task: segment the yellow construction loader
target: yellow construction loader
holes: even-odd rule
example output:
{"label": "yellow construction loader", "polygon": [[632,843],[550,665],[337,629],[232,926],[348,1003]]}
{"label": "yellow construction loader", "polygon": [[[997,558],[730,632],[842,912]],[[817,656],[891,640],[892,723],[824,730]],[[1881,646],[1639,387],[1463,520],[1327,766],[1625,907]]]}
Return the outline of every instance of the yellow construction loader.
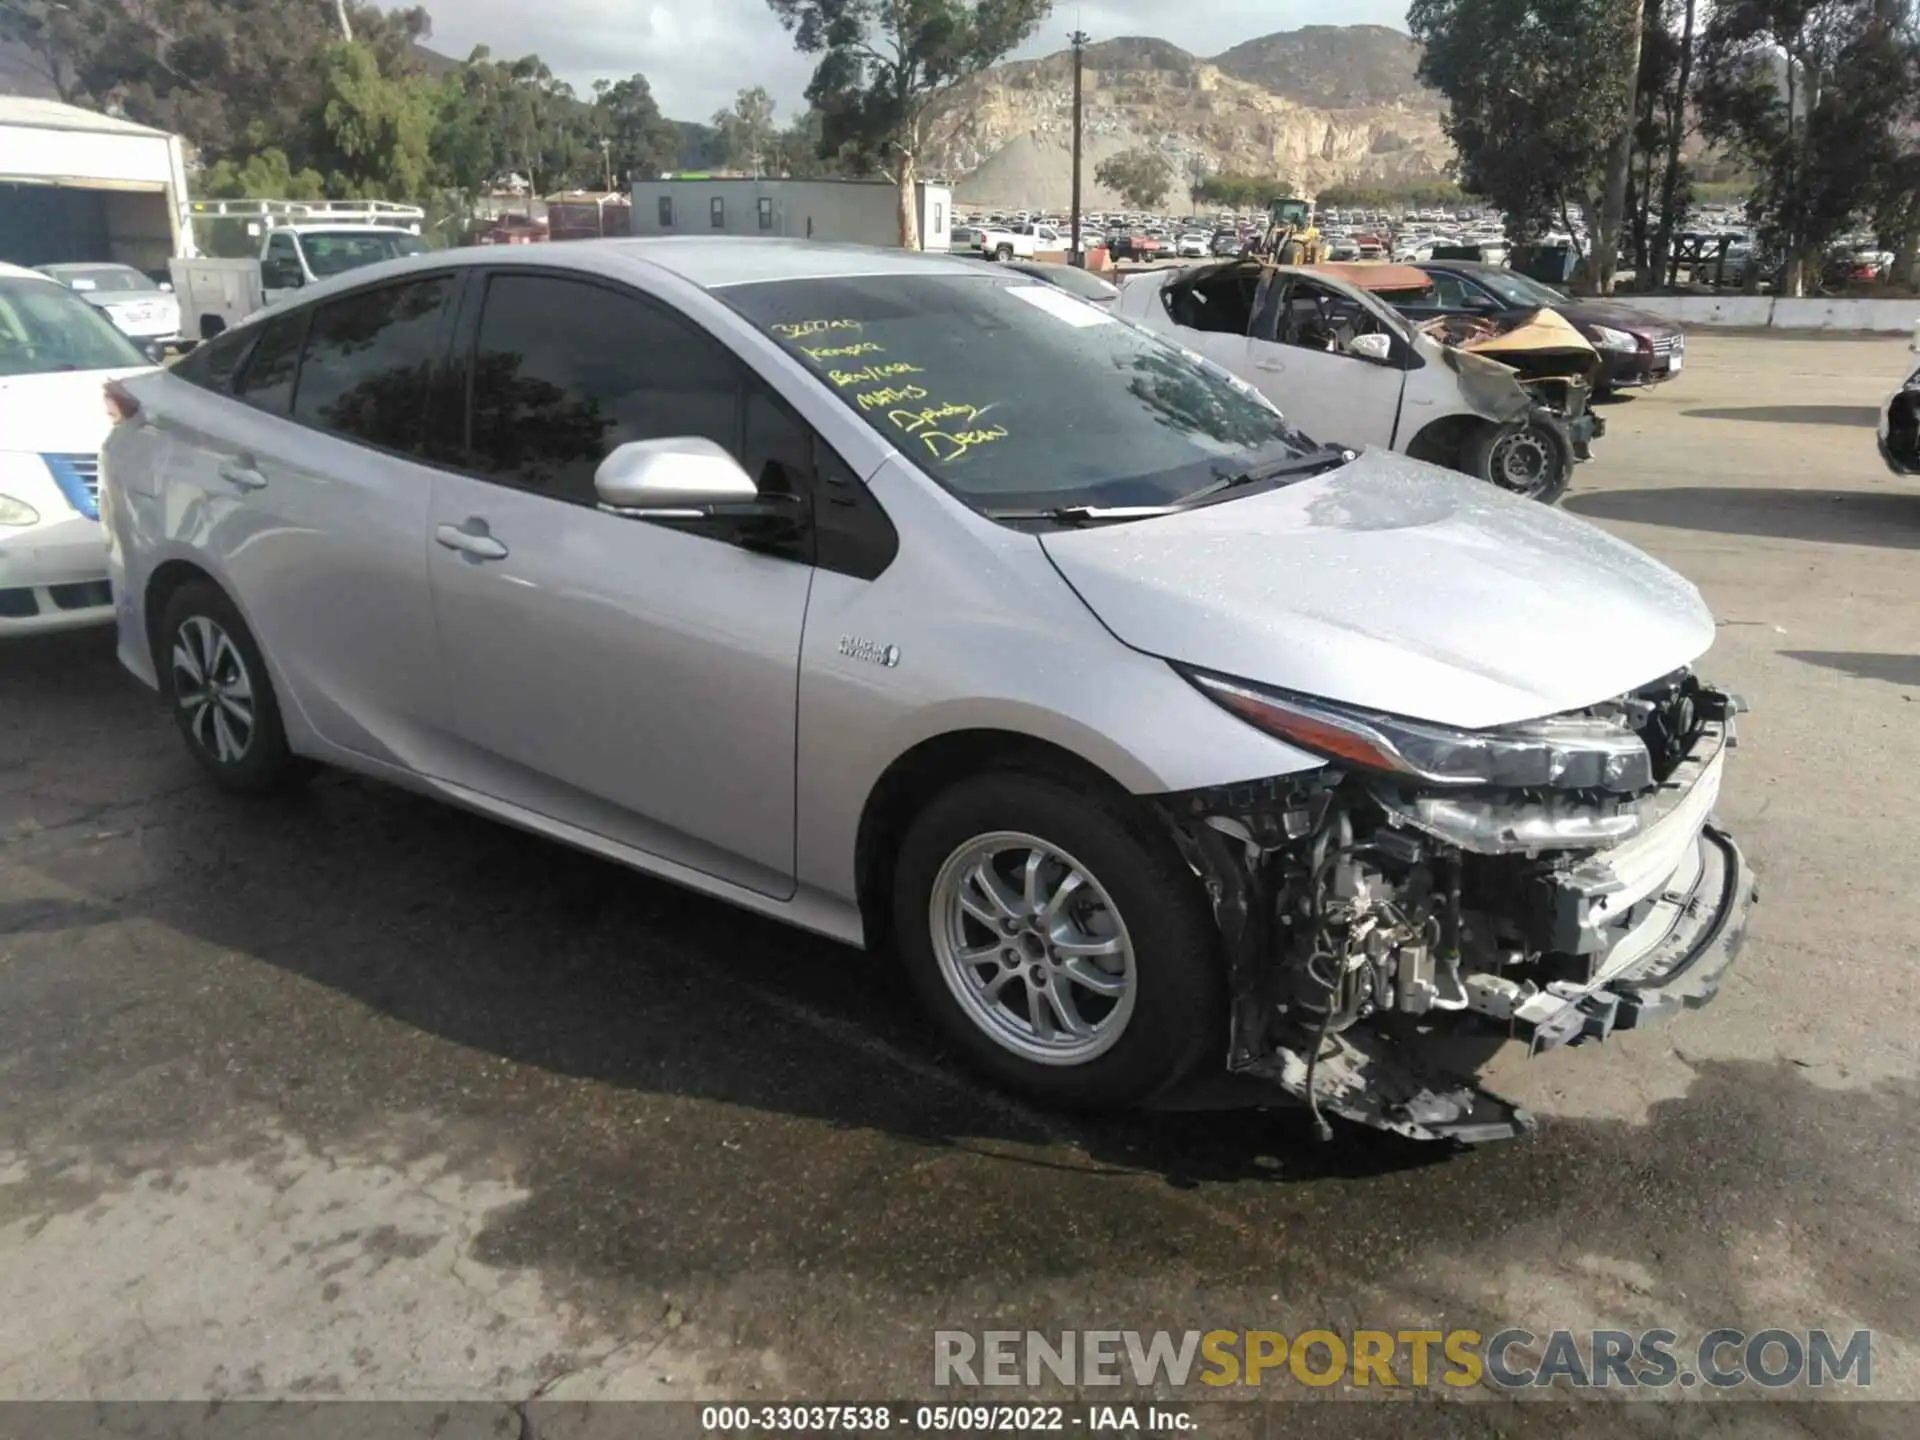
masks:
{"label": "yellow construction loader", "polygon": [[1271,200],[1268,209],[1268,227],[1261,246],[1261,252],[1281,264],[1319,265],[1326,257],[1324,245],[1314,217],[1313,201],[1290,197]]}

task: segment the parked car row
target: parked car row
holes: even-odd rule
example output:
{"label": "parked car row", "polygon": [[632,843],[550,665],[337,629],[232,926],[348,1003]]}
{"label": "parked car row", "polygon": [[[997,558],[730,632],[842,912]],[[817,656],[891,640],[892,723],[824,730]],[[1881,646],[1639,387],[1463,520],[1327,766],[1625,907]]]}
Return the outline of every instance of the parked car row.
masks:
{"label": "parked car row", "polygon": [[[1740,704],[1693,672],[1715,629],[1694,587],[1585,522],[1378,448],[1327,446],[1212,360],[1007,264],[784,241],[666,240],[451,252],[395,260],[312,286],[173,364],[116,379],[100,488],[121,661],[162,696],[190,753],[222,787],[274,791],[329,763],[436,796],[797,925],[898,954],[933,1019],[991,1077],[1043,1102],[1103,1108],[1171,1097],[1223,1065],[1327,1114],[1417,1137],[1489,1140],[1523,1130],[1526,1117],[1457,1067],[1461,1038],[1521,1035],[1536,1052],[1654,1022],[1712,998],[1735,956],[1752,896],[1750,871],[1712,816]],[[1374,364],[1433,343],[1385,304],[1352,287],[1332,292],[1373,328],[1346,343]],[[1510,369],[1433,353],[1469,408],[1526,405]],[[1323,297],[1287,274],[1269,298],[1303,325]]]}

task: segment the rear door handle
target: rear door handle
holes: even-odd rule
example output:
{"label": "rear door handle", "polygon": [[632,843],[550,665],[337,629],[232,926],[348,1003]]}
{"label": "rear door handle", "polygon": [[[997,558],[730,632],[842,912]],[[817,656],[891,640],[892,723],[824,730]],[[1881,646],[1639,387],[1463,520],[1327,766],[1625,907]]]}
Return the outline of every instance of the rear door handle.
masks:
{"label": "rear door handle", "polygon": [[264,475],[249,465],[236,461],[227,461],[220,464],[217,472],[222,479],[239,488],[250,491],[264,488],[268,483]]}
{"label": "rear door handle", "polygon": [[478,560],[496,560],[506,558],[510,552],[506,545],[488,533],[485,522],[476,517],[467,521],[464,527],[447,524],[438,525],[435,534],[436,542],[444,548],[460,552]]}

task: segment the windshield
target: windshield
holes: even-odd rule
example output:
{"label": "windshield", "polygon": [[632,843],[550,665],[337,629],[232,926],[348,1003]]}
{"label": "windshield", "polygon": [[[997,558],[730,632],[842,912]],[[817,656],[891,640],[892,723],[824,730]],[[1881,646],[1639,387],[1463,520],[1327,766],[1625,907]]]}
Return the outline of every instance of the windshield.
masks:
{"label": "windshield", "polygon": [[1554,306],[1565,303],[1568,297],[1524,275],[1504,270],[1473,271],[1473,278],[1512,305],[1533,307]]}
{"label": "windshield", "polygon": [[100,312],[55,281],[0,278],[0,378],[67,371],[85,371],[144,366],[150,362]]}
{"label": "windshield", "polygon": [[309,266],[316,278],[325,278],[390,259],[424,253],[425,247],[419,238],[407,233],[385,232],[358,233],[305,233],[298,238],[306,253]]}
{"label": "windshield", "polygon": [[844,277],[730,286],[718,294],[814,372],[839,399],[940,483],[968,503],[989,508],[1162,505],[1179,501],[1229,475],[1310,453],[1315,446],[1250,387],[1185,351],[1053,287],[1021,277],[928,274]]}
{"label": "windshield", "polygon": [[100,292],[152,292],[158,287],[151,279],[131,267],[115,265],[94,266],[48,266],[44,272],[73,289]]}
{"label": "windshield", "polygon": [[1022,268],[1022,272],[1053,284],[1064,290],[1081,298],[1106,303],[1116,299],[1119,293],[1117,288],[1098,276],[1076,267],[1063,265],[1037,265]]}

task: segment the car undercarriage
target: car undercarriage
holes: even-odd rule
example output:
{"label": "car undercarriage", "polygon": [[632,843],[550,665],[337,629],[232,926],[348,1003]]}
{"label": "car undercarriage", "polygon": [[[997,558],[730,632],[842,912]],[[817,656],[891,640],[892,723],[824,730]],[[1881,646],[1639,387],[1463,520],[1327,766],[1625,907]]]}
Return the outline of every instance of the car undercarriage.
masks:
{"label": "car undercarriage", "polygon": [[1424,784],[1338,763],[1306,774],[1167,797],[1163,807],[1187,861],[1204,880],[1224,945],[1232,1003],[1228,1070],[1274,1083],[1310,1107],[1323,1137],[1328,1114],[1414,1138],[1479,1142],[1509,1138],[1532,1127],[1526,1112],[1485,1091],[1447,1060],[1451,1040],[1470,1035],[1521,1040],[1533,1055],[1643,1027],[1712,1000],[1740,945],[1755,883],[1737,845],[1710,818],[1742,702],[1682,671],[1607,704],[1525,726],[1531,742],[1496,785]]}

